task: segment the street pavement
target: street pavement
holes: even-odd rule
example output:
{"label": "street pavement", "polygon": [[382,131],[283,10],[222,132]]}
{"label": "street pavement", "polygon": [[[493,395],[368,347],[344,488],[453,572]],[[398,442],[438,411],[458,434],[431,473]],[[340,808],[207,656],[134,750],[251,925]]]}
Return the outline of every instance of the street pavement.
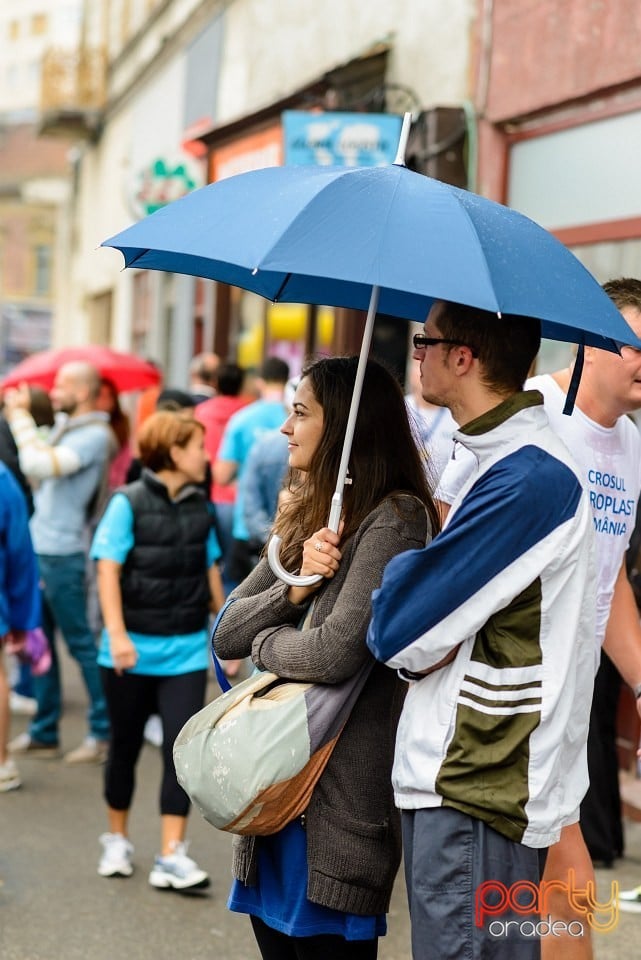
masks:
{"label": "street pavement", "polygon": [[[102,790],[102,767],[93,765],[70,766],[59,760],[18,757],[24,787],[0,796],[0,960],[254,960],[259,956],[247,917],[231,913],[225,907],[231,880],[231,837],[213,828],[193,810],[188,830],[189,854],[210,874],[213,886],[199,894],[183,895],[150,887],[147,878],[159,841],[158,798],[161,768],[159,750],[146,743],[138,765],[136,790],[130,823],[135,870],[131,878],[101,878],[96,870],[100,853],[98,836],[107,829]],[[77,747],[85,734],[85,700],[76,665],[63,657],[65,712],[61,728],[62,750]],[[399,883],[389,919],[390,932],[379,950],[379,960],[406,960],[410,957],[404,889]],[[28,727],[28,718],[12,717],[12,737]],[[212,699],[220,691],[213,681],[208,692]]]}
{"label": "street pavement", "polygon": [[[90,765],[70,766],[56,759],[19,758],[24,788],[0,796],[0,960],[254,960],[258,956],[247,918],[230,913],[225,907],[230,881],[231,838],[210,826],[194,811],[188,833],[191,855],[212,875],[212,888],[199,894],[183,895],[151,888],[146,879],[159,843],[158,800],[160,761],[158,749],[146,743],[138,768],[138,783],[131,820],[131,837],[135,847],[135,873],[130,879],[100,878],[96,871],[100,850],[98,838],[106,827],[102,790],[102,767]],[[641,914],[622,914],[616,931],[595,936],[595,960],[636,960],[641,954]],[[388,920],[389,935],[381,940],[378,960],[410,960],[409,927],[403,881],[399,875]],[[65,713],[62,725],[62,749],[77,747],[84,735],[84,696],[75,665],[64,659]],[[600,898],[607,899],[612,881],[619,881],[622,889],[641,883],[641,823],[627,824],[627,856],[612,870],[597,871]],[[27,728],[27,718],[13,717],[12,736]],[[215,697],[218,687],[212,682],[209,693]]]}

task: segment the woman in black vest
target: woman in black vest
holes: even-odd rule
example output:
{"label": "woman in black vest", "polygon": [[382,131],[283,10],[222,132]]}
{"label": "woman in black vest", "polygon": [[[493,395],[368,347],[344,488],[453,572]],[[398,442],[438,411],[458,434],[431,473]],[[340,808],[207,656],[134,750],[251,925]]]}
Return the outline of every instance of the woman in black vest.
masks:
{"label": "woman in black vest", "polygon": [[207,464],[203,426],[187,413],[161,412],[153,414],[142,426],[138,441],[143,470],[140,479],[115,491],[96,531],[90,555],[97,561],[98,589],[105,626],[98,658],[109,711],[112,733],[105,773],[104,793],[108,808],[109,831],[100,838],[104,850],[97,869],[101,876],[131,876],[133,847],[127,835],[136,766],[148,717],[156,712],[161,718],[163,730],[163,772],[160,802],[162,847],[149,876],[151,886],[181,890],[208,886],[209,876],[186,854],[185,834],[189,799],[177,782],[172,755],[173,741],[184,723],[203,706],[208,670],[207,628],[209,615],[223,604],[223,590],[217,563],[220,553],[209,506],[201,487]]}

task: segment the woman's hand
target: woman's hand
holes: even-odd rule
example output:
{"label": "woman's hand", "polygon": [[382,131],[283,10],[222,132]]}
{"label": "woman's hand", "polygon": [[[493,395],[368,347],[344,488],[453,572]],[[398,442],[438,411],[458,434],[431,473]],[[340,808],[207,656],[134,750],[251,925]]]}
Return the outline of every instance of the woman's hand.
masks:
{"label": "woman's hand", "polygon": [[[323,578],[331,579],[339,568],[342,556],[338,547],[343,528],[342,521],[337,533],[325,527],[318,531],[304,542],[302,561],[300,572],[303,576],[320,574]],[[289,588],[288,598],[292,603],[301,604],[319,589],[320,583],[305,587],[298,586]]]}
{"label": "woman's hand", "polygon": [[18,387],[6,389],[3,396],[5,411],[9,416],[15,410],[22,410],[29,411],[31,401],[29,387],[27,383],[20,383]]}
{"label": "woman's hand", "polygon": [[2,637],[0,637],[0,649],[4,646],[7,653],[14,655],[19,655],[24,649],[26,642],[26,630],[11,629]]}
{"label": "woman's hand", "polygon": [[115,673],[119,676],[126,670],[133,668],[136,664],[138,657],[137,651],[127,632],[123,631],[108,631],[110,642],[110,650],[114,666]]}

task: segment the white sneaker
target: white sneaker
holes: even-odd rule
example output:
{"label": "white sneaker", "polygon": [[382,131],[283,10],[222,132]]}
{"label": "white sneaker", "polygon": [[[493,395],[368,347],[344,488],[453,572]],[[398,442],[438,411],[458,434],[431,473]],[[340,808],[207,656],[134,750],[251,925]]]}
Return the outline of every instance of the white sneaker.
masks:
{"label": "white sneaker", "polygon": [[618,896],[618,904],[620,911],[629,912],[641,913],[641,886],[625,891],[621,891]]}
{"label": "white sneaker", "polygon": [[5,763],[0,765],[0,792],[7,792],[20,787],[22,782],[17,768],[12,758],[8,758]]}
{"label": "white sneaker", "polygon": [[133,866],[131,862],[134,848],[130,841],[121,834],[117,833],[105,833],[98,838],[103,847],[103,852],[98,867],[98,875],[105,877],[111,877],[115,876],[128,877],[133,874]]}
{"label": "white sneaker", "polygon": [[177,890],[196,889],[202,889],[209,886],[210,880],[206,872],[199,868],[195,861],[186,855],[187,847],[186,843],[175,842],[174,847],[174,852],[165,856],[156,856],[154,866],[149,876],[149,883],[154,887],[163,889],[172,888]]}
{"label": "white sneaker", "polygon": [[15,715],[34,716],[37,711],[37,699],[19,694],[15,691],[11,690],[9,702],[10,712]]}
{"label": "white sneaker", "polygon": [[147,721],[144,730],[144,739],[154,746],[161,747],[163,742],[163,735],[162,722],[160,716],[156,714],[152,714]]}
{"label": "white sneaker", "polygon": [[104,763],[107,757],[108,745],[108,741],[97,740],[95,737],[89,736],[76,748],[64,755],[64,761],[69,764],[90,763]]}

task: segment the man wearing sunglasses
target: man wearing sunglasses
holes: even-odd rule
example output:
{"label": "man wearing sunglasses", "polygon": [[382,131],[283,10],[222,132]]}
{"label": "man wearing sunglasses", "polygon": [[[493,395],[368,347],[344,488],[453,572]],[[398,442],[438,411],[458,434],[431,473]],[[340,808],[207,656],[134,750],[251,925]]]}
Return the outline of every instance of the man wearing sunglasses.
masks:
{"label": "man wearing sunglasses", "polygon": [[[582,890],[595,879],[591,860],[608,867],[622,854],[624,842],[619,791],[616,739],[616,721],[621,675],[636,694],[638,711],[641,715],[641,630],[638,611],[626,569],[625,554],[633,529],[641,479],[641,441],[639,430],[626,414],[641,409],[641,351],[624,345],[621,355],[586,347],[584,366],[572,416],[562,414],[571,375],[570,368],[530,379],[525,386],[541,390],[551,425],[567,446],[579,466],[590,500],[595,532],[598,579],[595,648],[596,675],[588,741],[589,790],[581,806],[580,822],[567,827],[547,859],[545,880],[567,883],[568,871],[573,869],[577,887]],[[604,284],[604,289],[635,332],[641,335],[641,280],[620,277]],[[548,938],[542,951],[546,960],[592,960],[592,949],[588,930],[583,937]],[[448,464],[436,494],[447,509],[475,466],[472,459],[464,453]],[[577,915],[561,887],[549,901],[554,915],[569,924]],[[620,909],[641,908],[641,887],[621,894]]]}
{"label": "man wearing sunglasses", "polygon": [[459,427],[454,446],[469,449],[475,468],[453,504],[443,531],[423,550],[406,553],[388,563],[380,590],[375,592],[368,644],[373,654],[410,680],[398,732],[393,780],[397,805],[402,809],[404,849],[414,960],[491,956],[495,960],[533,960],[540,956],[538,903],[532,901],[542,875],[547,848],[557,840],[563,826],[578,819],[579,804],[587,786],[585,751],[593,679],[594,567],[590,508],[575,465],[548,423],[541,394],[522,388],[540,344],[540,323],[534,319],[502,316],[440,301],[435,304],[414,344],[425,400],[448,407]]}

